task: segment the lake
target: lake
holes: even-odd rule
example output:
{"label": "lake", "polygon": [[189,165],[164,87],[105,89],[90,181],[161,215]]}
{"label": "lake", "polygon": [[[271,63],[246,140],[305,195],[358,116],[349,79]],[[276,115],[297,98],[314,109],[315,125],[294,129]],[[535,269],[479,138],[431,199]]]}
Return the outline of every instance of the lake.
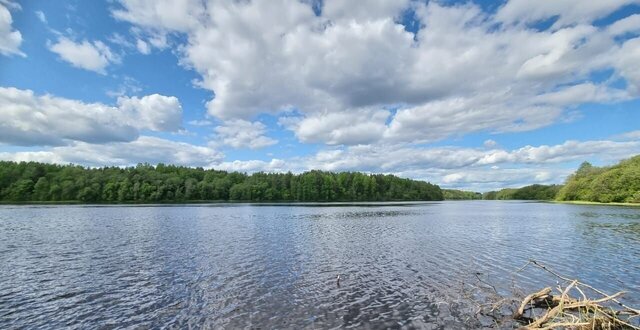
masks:
{"label": "lake", "polygon": [[525,272],[513,273],[531,258],[610,293],[627,290],[625,302],[637,306],[640,300],[640,208],[575,205],[511,201],[453,201],[416,203],[312,204],[267,205],[239,204],[131,206],[0,206],[0,329],[13,328],[243,328],[247,327],[280,328],[391,327],[422,328],[443,327],[458,328],[469,326],[462,285],[478,276],[504,292],[515,285],[526,291],[557,283],[548,273],[532,268]]}

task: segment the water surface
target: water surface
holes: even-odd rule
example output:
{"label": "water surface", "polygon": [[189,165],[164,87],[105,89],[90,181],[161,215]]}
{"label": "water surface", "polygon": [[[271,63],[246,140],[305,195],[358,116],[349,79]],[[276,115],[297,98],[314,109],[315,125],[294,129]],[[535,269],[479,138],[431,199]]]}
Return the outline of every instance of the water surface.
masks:
{"label": "water surface", "polygon": [[627,303],[639,305],[640,292],[640,209],[634,208],[495,201],[425,203],[264,205],[236,204],[157,206],[0,206],[0,328],[182,328],[186,327],[269,328],[404,327],[408,328],[469,327],[461,285],[477,274],[505,291],[514,280],[524,290],[556,284],[545,272],[530,271],[517,275],[512,273],[532,257],[571,277],[575,277],[607,291],[627,290]]}

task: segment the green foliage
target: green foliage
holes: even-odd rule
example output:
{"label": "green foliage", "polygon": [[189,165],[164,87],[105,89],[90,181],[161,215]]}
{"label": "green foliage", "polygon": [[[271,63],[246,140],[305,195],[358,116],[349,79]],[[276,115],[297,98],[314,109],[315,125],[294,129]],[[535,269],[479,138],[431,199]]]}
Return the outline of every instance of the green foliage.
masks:
{"label": "green foliage", "polygon": [[459,190],[451,189],[443,189],[442,192],[443,192],[443,196],[445,200],[478,200],[483,199],[483,195],[480,193],[476,192]]}
{"label": "green foliage", "polygon": [[624,203],[640,203],[640,155],[623,161],[616,165],[608,167],[596,167],[587,162],[583,162],[575,173],[567,178],[565,185],[532,185],[516,189],[509,188],[498,191],[485,192],[482,199],[493,199],[542,200],[549,200],[554,199],[562,201],[585,201],[607,203],[613,202]]}
{"label": "green foliage", "polygon": [[585,161],[576,172],[568,178],[565,185],[557,194],[556,199],[564,201],[587,201],[607,203],[612,202],[631,202],[636,203],[640,202],[640,155],[635,157],[625,160],[616,165],[608,167],[595,167]]}
{"label": "green foliage", "polygon": [[482,194],[483,199],[486,200],[496,200],[497,198],[497,192],[495,191],[490,191]]}
{"label": "green foliage", "polygon": [[491,191],[483,194],[483,199],[490,200],[553,200],[561,187],[560,185],[545,185],[535,184],[516,189],[512,188],[506,188],[499,191]]}
{"label": "green foliage", "polygon": [[406,200],[443,200],[443,193],[438,186],[426,182],[400,178],[392,175],[371,175],[355,172],[336,173],[317,171],[311,171],[296,175],[289,173],[257,173],[250,175],[241,173],[159,164],[155,167],[147,164],[140,164],[135,167],[121,168],[117,167],[89,168],[71,165],[54,165],[31,162],[0,162],[0,201],[73,201],[107,203],[132,202],[139,203],[200,201],[381,201]]}

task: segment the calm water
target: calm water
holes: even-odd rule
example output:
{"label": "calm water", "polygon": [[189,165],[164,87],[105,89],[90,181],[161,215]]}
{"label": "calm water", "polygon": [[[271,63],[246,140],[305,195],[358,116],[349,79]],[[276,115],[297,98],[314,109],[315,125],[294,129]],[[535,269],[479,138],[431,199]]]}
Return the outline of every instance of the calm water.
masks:
{"label": "calm water", "polygon": [[[186,328],[241,328],[245,327],[280,328],[386,327],[429,328],[437,326],[456,328],[465,327],[464,299],[460,294],[461,283],[477,272],[501,290],[511,285],[512,273],[532,257],[562,272],[609,291],[628,290],[626,302],[637,305],[640,301],[640,208],[564,205],[540,203],[475,201],[408,204],[348,205],[232,205],[112,207],[70,206],[0,206],[0,328]],[[556,284],[546,273],[532,270],[516,277],[519,286],[526,289]],[[340,286],[336,285],[336,275],[341,274]]]}

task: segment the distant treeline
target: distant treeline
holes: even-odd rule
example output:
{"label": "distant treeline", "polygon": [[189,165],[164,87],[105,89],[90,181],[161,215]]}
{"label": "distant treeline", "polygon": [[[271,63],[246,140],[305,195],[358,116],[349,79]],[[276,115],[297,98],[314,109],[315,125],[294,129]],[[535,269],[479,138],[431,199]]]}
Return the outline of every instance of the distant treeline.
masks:
{"label": "distant treeline", "polygon": [[443,195],[445,200],[478,200],[483,199],[483,197],[482,193],[477,192],[467,191],[452,189],[442,189]]}
{"label": "distant treeline", "polygon": [[[569,176],[564,185],[542,185],[536,184],[518,188],[508,188],[497,191],[490,191],[482,194],[482,199],[489,200],[544,200],[577,201],[633,203],[640,203],[640,155],[608,167],[596,167],[587,162],[583,162],[575,173]],[[443,189],[445,199],[476,199],[477,193],[465,191]]]}
{"label": "distant treeline", "polygon": [[439,186],[426,182],[400,178],[392,175],[366,174],[355,172],[336,173],[319,171],[311,171],[300,174],[284,173],[257,173],[250,175],[242,173],[159,164],[155,166],[145,164],[124,168],[115,167],[89,168],[73,165],[57,165],[32,162],[12,162],[0,161],[0,202],[27,202],[31,201],[54,202],[73,201],[103,203],[137,203],[203,201],[385,201],[412,200],[443,200],[443,194]]}
{"label": "distant treeline", "polygon": [[543,185],[536,184],[518,188],[507,188],[497,191],[491,191],[483,193],[451,189],[443,189],[444,200],[529,200],[552,200],[556,198],[556,195],[562,186],[560,185]]}
{"label": "distant treeline", "polygon": [[518,188],[508,188],[497,191],[491,191],[483,194],[483,199],[490,200],[554,200],[558,192],[562,186],[560,185],[545,185],[536,184]]}

